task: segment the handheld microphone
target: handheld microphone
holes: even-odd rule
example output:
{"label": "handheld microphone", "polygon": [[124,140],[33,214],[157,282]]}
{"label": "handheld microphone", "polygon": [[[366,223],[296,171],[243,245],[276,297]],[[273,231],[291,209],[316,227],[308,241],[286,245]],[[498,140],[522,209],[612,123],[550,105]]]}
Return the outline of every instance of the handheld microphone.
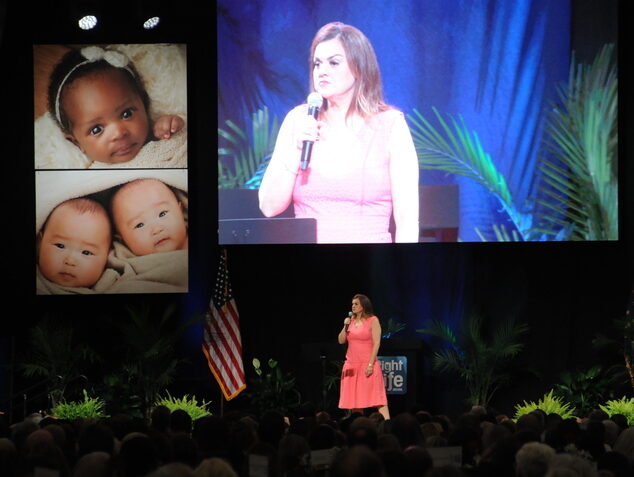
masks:
{"label": "handheld microphone", "polygon": [[[344,327],[346,332],[347,332],[350,322],[348,322]],[[348,316],[350,319],[353,315],[353,314],[350,310],[350,312],[348,312]]]}
{"label": "handheld microphone", "polygon": [[[323,103],[323,97],[318,93],[314,92],[309,95],[307,99],[308,107],[308,114],[312,116],[316,119],[318,115],[319,110]],[[300,166],[301,170],[304,171],[307,169],[312,153],[313,141],[303,141]]]}

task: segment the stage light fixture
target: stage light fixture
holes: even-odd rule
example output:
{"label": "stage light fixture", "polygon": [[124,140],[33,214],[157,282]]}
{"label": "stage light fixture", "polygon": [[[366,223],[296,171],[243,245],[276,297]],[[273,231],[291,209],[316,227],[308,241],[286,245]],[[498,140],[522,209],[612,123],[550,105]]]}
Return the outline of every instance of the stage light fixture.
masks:
{"label": "stage light fixture", "polygon": [[94,28],[98,24],[98,20],[96,16],[92,15],[88,15],[81,17],[78,21],[78,26],[83,30],[90,30]]}
{"label": "stage light fixture", "polygon": [[160,23],[164,21],[164,2],[157,0],[139,0],[138,5],[138,17],[141,24],[145,30],[149,30],[156,29]]}
{"label": "stage light fixture", "polygon": [[153,29],[154,28],[158,26],[160,22],[160,17],[156,16],[149,18],[143,23],[143,28],[147,30]]}
{"label": "stage light fixture", "polygon": [[96,28],[99,23],[99,20],[101,16],[101,10],[98,2],[94,0],[76,0],[72,6],[72,18],[76,21],[79,28],[86,31]]}

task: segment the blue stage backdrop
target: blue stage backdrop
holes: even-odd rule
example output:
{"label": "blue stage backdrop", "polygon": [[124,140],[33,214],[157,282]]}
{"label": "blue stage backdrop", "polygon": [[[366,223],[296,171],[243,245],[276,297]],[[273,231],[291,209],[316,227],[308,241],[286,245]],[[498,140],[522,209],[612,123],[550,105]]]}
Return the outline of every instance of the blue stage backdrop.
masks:
{"label": "blue stage backdrop", "polygon": [[[307,0],[233,1],[219,0],[218,5],[218,49],[219,127],[229,118],[247,129],[250,114],[264,106],[281,121],[290,109],[305,100],[308,93],[308,58],[311,39],[318,29],[328,22],[339,21],[356,26],[364,32],[374,46],[381,69],[387,102],[410,116],[416,110],[436,125],[432,108],[436,108],[444,118],[461,116],[469,130],[476,132],[485,151],[490,154],[499,172],[505,177],[516,204],[520,206],[535,192],[535,173],[546,113],[557,96],[556,87],[567,80],[570,62],[570,2],[566,0],[441,0],[416,1],[330,0],[321,1]],[[512,228],[497,199],[471,180],[436,171],[421,172],[421,185],[460,183],[460,240],[480,241],[476,227],[488,238],[492,238],[492,224],[503,224]]]}

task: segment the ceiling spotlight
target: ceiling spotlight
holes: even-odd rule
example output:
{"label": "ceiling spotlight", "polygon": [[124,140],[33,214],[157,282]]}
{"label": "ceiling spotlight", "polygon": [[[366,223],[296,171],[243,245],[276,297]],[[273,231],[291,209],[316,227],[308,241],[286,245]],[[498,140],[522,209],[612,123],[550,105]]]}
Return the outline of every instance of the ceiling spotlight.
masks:
{"label": "ceiling spotlight", "polygon": [[71,17],[82,30],[86,31],[95,29],[99,23],[99,19],[102,19],[101,15],[102,9],[99,0],[74,0],[71,6]]}
{"label": "ceiling spotlight", "polygon": [[96,26],[98,22],[97,17],[93,15],[86,15],[84,16],[78,20],[78,26],[83,30],[90,30],[96,27]]}
{"label": "ceiling spotlight", "polygon": [[149,18],[143,23],[143,27],[144,29],[149,30],[155,28],[160,22],[160,17],[156,16],[152,16],[154,17]]}
{"label": "ceiling spotlight", "polygon": [[138,20],[145,30],[152,30],[157,28],[161,22],[165,21],[166,17],[165,13],[166,9],[166,4],[165,0],[138,0],[137,9],[138,7]]}

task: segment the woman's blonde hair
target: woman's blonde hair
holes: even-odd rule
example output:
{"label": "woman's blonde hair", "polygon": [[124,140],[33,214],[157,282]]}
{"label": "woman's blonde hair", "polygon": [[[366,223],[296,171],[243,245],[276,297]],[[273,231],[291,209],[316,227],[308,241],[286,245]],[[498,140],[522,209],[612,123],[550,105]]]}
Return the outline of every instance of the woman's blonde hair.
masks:
{"label": "woman's blonde hair", "polygon": [[[315,49],[319,43],[333,39],[339,39],[343,46],[350,69],[355,79],[355,85],[351,104],[347,114],[348,118],[352,113],[357,113],[363,117],[367,117],[388,108],[384,102],[381,76],[374,49],[365,35],[355,27],[338,22],[333,22],[325,25],[317,32],[312,42],[309,61],[310,69],[310,85],[311,91],[315,91],[313,75]],[[323,109],[327,111],[327,101],[324,101]]]}

